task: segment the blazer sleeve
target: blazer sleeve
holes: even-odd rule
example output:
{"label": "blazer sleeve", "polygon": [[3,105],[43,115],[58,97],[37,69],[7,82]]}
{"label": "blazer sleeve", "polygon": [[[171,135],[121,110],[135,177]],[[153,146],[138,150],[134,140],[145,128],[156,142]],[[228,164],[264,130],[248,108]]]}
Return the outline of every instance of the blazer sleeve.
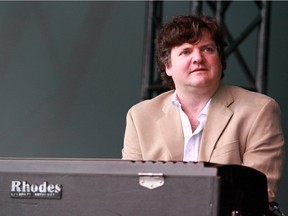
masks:
{"label": "blazer sleeve", "polygon": [[130,109],[127,114],[126,119],[126,125],[124,137],[124,143],[122,151],[122,159],[127,160],[142,160],[142,154],[141,152],[139,140],[136,128],[132,115],[132,110]]}
{"label": "blazer sleeve", "polygon": [[279,106],[277,102],[272,99],[268,100],[260,110],[251,127],[249,133],[247,137],[247,143],[245,152],[243,156],[243,165],[252,167],[266,174],[267,178],[268,186],[269,201],[274,201],[278,185],[280,180],[283,167],[284,159],[284,138],[283,133],[281,127],[281,115]]}

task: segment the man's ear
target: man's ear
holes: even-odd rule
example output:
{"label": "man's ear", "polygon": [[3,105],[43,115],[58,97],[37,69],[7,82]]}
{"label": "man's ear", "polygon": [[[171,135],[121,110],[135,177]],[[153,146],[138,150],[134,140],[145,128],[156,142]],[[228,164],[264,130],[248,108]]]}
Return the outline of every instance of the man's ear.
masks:
{"label": "man's ear", "polygon": [[166,63],[165,65],[165,70],[167,75],[170,76],[171,76],[171,69],[170,71],[171,66],[170,68]]}

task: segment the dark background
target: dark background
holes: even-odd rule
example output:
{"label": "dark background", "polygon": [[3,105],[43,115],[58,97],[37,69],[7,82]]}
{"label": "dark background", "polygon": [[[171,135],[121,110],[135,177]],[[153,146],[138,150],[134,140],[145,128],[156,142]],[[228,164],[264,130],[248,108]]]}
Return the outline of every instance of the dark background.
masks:
{"label": "dark background", "polygon": [[[0,157],[97,158],[120,158],[124,132],[126,112],[130,106],[140,101],[141,73],[142,66],[146,2],[121,1],[93,2],[62,1],[50,2],[41,1],[25,2],[15,2],[0,2]],[[288,2],[280,1],[272,1],[268,95],[276,99],[279,103],[282,110],[282,122],[286,140],[288,131],[287,114],[288,49],[287,40]],[[230,26],[233,36],[239,34],[258,12],[254,3],[247,1],[236,1],[231,4],[225,22]],[[225,82],[244,86],[248,83],[236,60],[232,55],[228,60]],[[164,5],[164,21],[176,15],[189,13],[189,2],[180,2],[166,1]],[[250,67],[255,71],[256,37],[256,31],[242,44],[241,49]],[[283,211],[288,215],[288,207],[287,184],[288,178],[286,165],[284,175],[279,189],[278,198]],[[205,13],[209,15],[212,12],[205,8]]]}

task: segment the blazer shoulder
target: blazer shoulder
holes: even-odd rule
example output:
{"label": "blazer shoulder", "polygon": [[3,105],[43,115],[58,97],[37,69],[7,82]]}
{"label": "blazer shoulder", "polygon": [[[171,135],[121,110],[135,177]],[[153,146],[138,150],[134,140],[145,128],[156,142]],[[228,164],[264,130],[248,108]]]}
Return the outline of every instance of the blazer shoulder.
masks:
{"label": "blazer shoulder", "polygon": [[[224,87],[224,88],[229,91],[232,96],[235,100],[245,100],[246,102],[246,103],[250,101],[256,101],[260,102],[260,101],[264,102],[271,101],[278,103],[273,98],[269,96],[262,93],[257,92],[250,90],[242,88],[243,87],[233,86],[232,85],[230,86],[228,85]],[[253,99],[254,100],[249,100],[249,99]]]}
{"label": "blazer shoulder", "polygon": [[154,112],[158,110],[160,110],[169,103],[170,104],[171,102],[174,91],[175,90],[172,90],[165,92],[151,99],[148,99],[140,102],[134,105],[130,108],[130,111],[135,112],[145,112],[149,111],[150,112]]}

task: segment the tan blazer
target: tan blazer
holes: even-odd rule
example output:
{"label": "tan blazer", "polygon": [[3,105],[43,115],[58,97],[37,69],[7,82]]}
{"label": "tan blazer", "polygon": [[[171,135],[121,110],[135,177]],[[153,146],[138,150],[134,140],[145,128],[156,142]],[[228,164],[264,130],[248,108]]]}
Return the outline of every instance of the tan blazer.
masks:
{"label": "tan blazer", "polygon": [[[284,140],[281,125],[281,119],[279,105],[271,98],[261,94],[245,90],[238,87],[221,85],[212,99],[206,121],[202,136],[199,153],[199,161],[223,164],[238,164],[248,166],[256,169],[266,174],[268,181],[268,189],[270,202],[274,200],[283,167],[284,147]],[[124,141],[124,146],[122,150],[122,159],[133,160],[140,160],[183,161],[184,139],[179,112],[171,103],[172,99],[173,91],[168,91],[151,100],[146,100],[135,105],[128,111]]]}

